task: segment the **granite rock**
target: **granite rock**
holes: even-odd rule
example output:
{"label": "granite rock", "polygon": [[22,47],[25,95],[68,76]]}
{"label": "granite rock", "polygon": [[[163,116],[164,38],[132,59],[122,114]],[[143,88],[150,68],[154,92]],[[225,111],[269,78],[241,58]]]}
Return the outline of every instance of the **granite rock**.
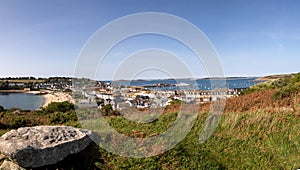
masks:
{"label": "granite rock", "polygon": [[0,170],[27,170],[25,168],[21,167],[17,164],[15,164],[15,163],[10,161],[4,160],[1,166],[0,165]]}
{"label": "granite rock", "polygon": [[92,132],[88,130],[65,126],[37,126],[33,127],[23,127],[16,130],[12,130],[0,137],[0,150],[2,154],[6,156],[11,160],[15,162],[19,165],[26,168],[34,168],[54,164],[62,160],[69,155],[77,153],[85,149],[92,141],[90,137],[92,136]]}

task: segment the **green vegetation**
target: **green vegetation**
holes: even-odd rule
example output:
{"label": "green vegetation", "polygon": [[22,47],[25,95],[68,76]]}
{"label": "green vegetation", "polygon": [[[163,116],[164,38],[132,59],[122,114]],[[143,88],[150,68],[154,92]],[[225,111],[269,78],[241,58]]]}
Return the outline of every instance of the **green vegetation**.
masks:
{"label": "green vegetation", "polygon": [[114,110],[113,109],[112,105],[110,104],[105,105],[101,110],[101,113],[105,116],[119,115],[119,112]]}
{"label": "green vegetation", "polygon": [[75,105],[66,101],[64,102],[56,102],[50,103],[47,107],[42,109],[42,111],[45,115],[46,114],[57,112],[61,112],[65,113],[63,112],[74,111],[75,109]]}
{"label": "green vegetation", "polygon": [[[286,112],[268,113],[257,111],[258,112],[231,113],[225,114],[222,118],[216,131],[205,143],[199,144],[199,137],[203,123],[207,116],[205,113],[199,115],[194,127],[184,140],[179,143],[172,149],[160,155],[147,158],[127,158],[110,153],[100,148],[100,160],[96,165],[101,169],[196,169],[294,169],[300,167],[299,159],[300,145],[299,139],[300,135],[300,120],[296,114]],[[148,137],[154,134],[163,132],[173,123],[177,115],[176,113],[168,113],[163,115],[155,122],[151,124],[139,124],[118,116],[111,117],[107,117],[107,121],[113,128],[126,135],[134,137]],[[118,142],[117,137],[112,141]]]}
{"label": "green vegetation", "polygon": [[73,111],[70,111],[66,112],[55,112],[50,115],[50,120],[51,124],[62,124],[73,121],[77,121],[78,120],[77,117],[76,113]]}
{"label": "green vegetation", "polygon": [[[209,139],[203,143],[199,143],[199,137],[201,133],[202,127],[208,115],[206,111],[199,111],[197,119],[193,127],[186,137],[173,148],[159,155],[146,158],[129,158],[116,155],[101,148],[100,149],[93,169],[295,169],[300,168],[299,156],[300,150],[300,111],[299,106],[300,100],[300,73],[288,77],[260,84],[246,90],[244,94],[238,98],[231,98],[226,105],[227,109],[221,118],[217,128]],[[112,145],[118,144],[121,140],[110,134],[108,130],[103,128],[103,120],[101,121],[100,111],[107,123],[118,132],[130,137],[141,138],[146,138],[155,136],[164,132],[173,125],[178,115],[178,109],[181,103],[180,101],[174,101],[158,119],[149,123],[138,123],[127,119],[114,113],[111,106],[108,105],[100,110],[78,110],[76,115],[74,109],[74,105],[66,102],[60,103],[52,103],[48,107],[38,111],[23,111],[18,109],[0,110],[0,133],[4,133],[10,129],[25,126],[63,124],[78,127],[86,127],[90,126],[96,129],[102,140],[110,140]],[[160,146],[153,146],[150,151],[154,153],[159,152]],[[294,102],[286,104],[285,102],[290,100]],[[77,118],[77,116],[81,119],[80,124]],[[136,146],[128,146],[134,149]],[[289,107],[293,109],[285,109]],[[142,114],[147,112],[139,112]]]}
{"label": "green vegetation", "polygon": [[8,77],[6,78],[0,78],[0,90],[6,91],[9,90],[22,90],[25,88],[29,88],[32,90],[40,90],[45,89],[70,91],[71,90],[67,87],[70,86],[72,82],[72,78],[68,77],[53,77],[45,78],[25,77]]}
{"label": "green vegetation", "polygon": [[[300,163],[298,162],[300,149],[300,127],[299,110],[295,113],[287,112],[266,112],[259,111],[255,112],[225,113],[222,117],[218,127],[212,136],[204,143],[199,143],[199,138],[204,122],[207,117],[207,113],[200,113],[194,126],[186,138],[169,151],[159,155],[147,158],[127,158],[110,153],[101,148],[99,150],[99,155],[95,164],[95,169],[294,169],[300,167]],[[16,109],[12,109],[1,112],[1,132],[3,133],[12,128],[17,128],[23,126],[30,126],[46,124],[61,124],[70,125],[78,127],[79,124],[70,103],[53,103],[43,110],[35,111],[23,111]],[[130,121],[120,116],[106,116],[105,118],[112,128],[128,136],[135,137],[149,137],[154,136],[163,132],[173,124],[177,116],[177,112],[168,112],[160,116],[155,122],[143,124]],[[86,116],[97,117],[98,112],[91,110],[88,114],[82,113],[81,116],[89,118]],[[92,121],[101,129],[101,124],[95,117]],[[54,107],[61,111],[52,112]],[[85,126],[84,119],[81,123]],[[106,133],[103,130],[100,135]],[[119,140],[112,138],[116,142]]]}
{"label": "green vegetation", "polygon": [[280,88],[274,95],[273,97],[276,99],[280,99],[288,97],[292,97],[290,96],[297,94],[300,89],[300,73],[294,75],[289,78],[282,79],[278,80],[277,84],[280,84],[276,86],[279,88]]}
{"label": "green vegetation", "polygon": [[[258,107],[257,109],[249,111],[226,112],[222,117],[216,130],[210,138],[204,143],[199,144],[199,138],[204,122],[207,117],[207,113],[200,113],[194,126],[186,138],[169,151],[157,156],[146,158],[127,158],[110,153],[100,148],[101,159],[95,164],[101,169],[296,169],[300,167],[299,159],[300,147],[299,136],[300,138],[300,121],[299,117],[300,113],[299,109],[289,110],[282,110],[273,108],[269,111],[265,108]],[[300,74],[296,74],[291,76],[255,86],[248,91],[249,93],[259,91],[253,95],[243,96],[246,101],[239,101],[238,97],[229,101],[233,103],[227,103],[228,107],[244,107],[243,104],[251,102],[253,105],[272,106],[272,101],[264,102],[268,95],[279,101],[287,99],[294,99],[295,105],[299,105],[299,86]],[[115,129],[119,132],[131,137],[151,137],[163,132],[174,123],[177,115],[176,112],[169,112],[162,115],[155,122],[144,124],[133,122],[118,116],[112,116],[106,117],[107,122]],[[177,108],[173,106],[181,103],[176,101],[168,108]],[[98,129],[101,128],[101,123],[94,119],[94,124],[99,125]],[[105,130],[99,133],[105,134]],[[117,143],[118,139],[112,139]],[[276,97],[277,93],[282,95]],[[275,107],[282,107],[280,105]]]}
{"label": "green vegetation", "polygon": [[274,99],[282,99],[287,97],[291,97],[293,94],[297,94],[300,89],[300,73],[296,73],[298,74],[288,75],[283,78],[280,78],[275,80],[269,81],[255,85],[246,90],[242,92],[242,95],[252,93],[256,91],[260,91],[272,89],[276,90],[276,91],[273,96]]}
{"label": "green vegetation", "polygon": [[45,109],[44,107],[41,111],[37,111],[42,115],[46,115],[50,120],[50,124],[53,125],[66,125],[71,126],[80,127],[77,116],[75,111],[76,107],[74,104],[70,103],[65,101],[66,102],[56,102],[50,103]]}
{"label": "green vegetation", "polygon": [[15,108],[6,110],[5,111],[3,107],[1,108],[0,106],[0,135],[10,130],[11,129],[15,129],[21,127],[29,126],[46,125],[67,125],[71,126],[80,127],[77,116],[75,111],[75,107],[73,104],[66,102],[55,102],[50,104],[45,108],[36,111],[22,110]]}
{"label": "green vegetation", "polygon": [[179,104],[183,103],[181,100],[177,99],[173,100],[169,103],[172,105]]}

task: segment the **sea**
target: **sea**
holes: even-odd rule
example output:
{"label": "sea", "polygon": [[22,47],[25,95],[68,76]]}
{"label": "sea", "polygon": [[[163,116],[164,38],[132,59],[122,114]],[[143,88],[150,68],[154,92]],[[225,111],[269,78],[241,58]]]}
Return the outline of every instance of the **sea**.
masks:
{"label": "sea", "polygon": [[0,93],[0,105],[4,107],[5,109],[18,108],[25,110],[36,110],[40,108],[44,104],[45,100],[43,96],[31,94],[23,93]]}
{"label": "sea", "polygon": [[217,88],[226,88],[230,89],[243,88],[249,88],[249,87],[262,82],[264,81],[259,81],[255,80],[259,77],[233,77],[235,78],[230,78],[222,79],[218,78],[212,79],[173,79],[151,80],[134,80],[130,81],[126,80],[108,81],[105,82],[114,84],[118,85],[133,86],[142,86],[149,87],[149,89],[158,90],[211,90]]}

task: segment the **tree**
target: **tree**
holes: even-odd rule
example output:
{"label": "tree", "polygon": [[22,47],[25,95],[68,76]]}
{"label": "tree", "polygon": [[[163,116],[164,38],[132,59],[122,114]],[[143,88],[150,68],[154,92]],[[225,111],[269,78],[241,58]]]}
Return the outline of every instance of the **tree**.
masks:
{"label": "tree", "polygon": [[9,88],[9,84],[7,80],[6,81],[1,83],[0,85],[0,89],[3,90],[8,90]]}

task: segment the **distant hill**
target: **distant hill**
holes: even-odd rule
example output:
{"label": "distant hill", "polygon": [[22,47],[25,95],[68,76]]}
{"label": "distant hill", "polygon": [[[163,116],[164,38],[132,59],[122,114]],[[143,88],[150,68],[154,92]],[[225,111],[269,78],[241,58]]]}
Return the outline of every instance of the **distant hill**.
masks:
{"label": "distant hill", "polygon": [[287,78],[295,74],[279,74],[277,75],[271,75],[262,77],[255,79],[258,81],[265,81],[274,80],[282,78]]}

